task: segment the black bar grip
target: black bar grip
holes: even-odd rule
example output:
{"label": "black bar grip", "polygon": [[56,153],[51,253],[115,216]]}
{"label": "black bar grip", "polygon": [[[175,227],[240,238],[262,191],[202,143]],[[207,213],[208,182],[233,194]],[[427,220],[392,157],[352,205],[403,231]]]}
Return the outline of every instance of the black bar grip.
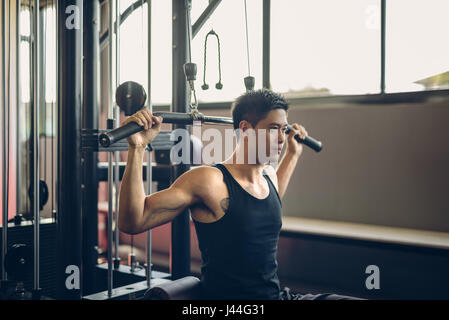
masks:
{"label": "black bar grip", "polygon": [[104,147],[108,147],[112,144],[122,139],[130,136],[134,134],[143,130],[144,128],[139,125],[135,122],[130,122],[125,125],[107,132],[105,133],[100,134],[99,139],[100,145]]}
{"label": "black bar grip", "polygon": [[171,112],[154,112],[153,115],[162,117],[164,123],[179,124],[189,124],[193,123],[193,120],[191,115],[187,113]]}
{"label": "black bar grip", "polygon": [[228,117],[209,116],[202,116],[201,119],[202,122],[210,123],[227,124],[233,124],[233,119]]}
{"label": "black bar grip", "polygon": [[[101,134],[99,138],[100,145],[103,147],[108,147],[112,144],[120,140],[128,137],[143,130],[144,128],[140,126],[135,122],[131,122],[123,126],[109,131]],[[190,114],[183,113],[167,112],[156,112],[152,114],[155,116],[160,116],[163,118],[163,122],[167,123],[178,124],[188,124],[193,122]]]}
{"label": "black bar grip", "polygon": [[[311,148],[317,152],[320,152],[322,149],[322,142],[315,139],[309,136],[306,136],[306,138],[304,140],[299,137],[299,135],[295,135],[295,140]],[[287,134],[289,134],[290,130],[293,129],[289,124],[287,127],[286,135]]]}

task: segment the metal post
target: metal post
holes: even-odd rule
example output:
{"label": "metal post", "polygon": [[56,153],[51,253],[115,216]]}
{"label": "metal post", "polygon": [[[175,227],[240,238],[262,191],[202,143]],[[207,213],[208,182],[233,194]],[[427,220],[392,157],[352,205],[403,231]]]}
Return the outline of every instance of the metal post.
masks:
{"label": "metal post", "polygon": [[[152,31],[151,24],[152,19],[151,10],[152,4],[151,0],[148,0],[147,3],[147,19],[148,23],[147,30],[147,52],[148,70],[147,74],[148,78],[148,85],[147,89],[148,95],[148,108],[151,113],[153,112],[153,108],[151,100],[152,95],[151,86],[151,29]],[[151,284],[151,260],[152,246],[151,239],[152,233],[150,229],[147,233],[147,237],[146,260],[147,262],[146,277],[148,289]],[[147,189],[147,194],[150,195],[152,194],[152,151],[148,151],[147,160],[147,169],[146,173]]]}
{"label": "metal post", "polygon": [[209,4],[194,24],[193,23],[191,35],[192,33],[192,38],[193,38],[197,35],[201,28],[204,24],[210,17],[217,8],[219,4],[220,4],[222,0],[209,0]]}
{"label": "metal post", "polygon": [[[83,228],[84,232],[83,237],[83,295],[88,295],[94,293],[96,286],[95,268],[97,264],[97,259],[98,255],[95,247],[98,242],[98,219],[97,215],[98,207],[98,188],[97,169],[98,155],[94,152],[83,152],[83,201],[82,210]],[[96,0],[84,0],[84,9],[85,14],[84,18],[85,33],[83,51],[84,49],[84,78],[82,124],[82,128],[93,129],[98,129],[98,71],[99,49],[99,2]]]}
{"label": "metal post", "polygon": [[[114,222],[115,226],[115,230],[114,247],[115,245],[114,269],[118,269],[120,265],[119,248],[119,231],[118,226],[119,204],[119,158],[120,152],[116,150],[115,155],[114,177],[115,189],[115,197],[114,206],[115,218]],[[115,5],[116,9],[115,11],[116,15],[115,22],[116,20],[116,36],[115,49],[116,53],[115,58],[116,82],[116,88],[120,81],[120,13],[120,9],[118,0],[114,0],[116,1]],[[114,128],[119,127],[120,123],[120,111],[118,107],[119,106],[115,106],[115,120]]]}
{"label": "metal post", "polygon": [[[112,260],[113,258],[112,254],[113,244],[113,228],[112,224],[113,218],[113,206],[112,202],[113,198],[113,173],[112,162],[113,153],[108,151],[108,221],[107,225],[108,241],[108,297],[112,297],[113,281],[113,264]],[[114,104],[115,106],[113,90],[115,89],[114,82],[114,76],[115,74],[113,69],[114,53],[114,44],[113,40],[114,30],[114,0],[109,0],[109,98],[108,121],[108,129],[112,129],[114,126]]]}
{"label": "metal post", "polygon": [[[82,100],[83,95],[82,62],[83,45],[82,41],[83,25],[83,0],[58,0],[57,6],[58,58],[58,137],[57,216],[57,232],[58,236],[57,253],[57,296],[61,299],[80,299],[83,289],[81,280],[78,285],[72,282],[68,286],[66,280],[69,275],[81,275],[81,271],[83,236],[81,206],[82,199],[81,194],[81,122]],[[69,7],[76,10],[68,14],[65,10]],[[76,19],[67,19],[70,14],[75,14]]]}
{"label": "metal post", "polygon": [[271,0],[263,0],[263,59],[263,63],[262,67],[263,69],[263,87],[269,89],[271,88],[270,79],[270,39],[271,33],[270,35],[271,29],[270,25],[271,19]]}
{"label": "metal post", "polygon": [[21,112],[20,111],[21,100],[20,69],[20,11],[21,0],[17,0],[16,3],[16,71],[16,106],[17,110],[16,115],[16,174],[16,213],[19,214],[21,210],[21,179],[22,175],[21,164],[21,151],[20,142],[21,144],[20,135],[21,125],[20,116]]}
{"label": "metal post", "polygon": [[[5,45],[6,47],[5,38],[5,29],[6,25],[5,21],[6,17],[5,9],[5,1],[2,1],[2,41],[1,45],[2,49],[2,63],[1,67],[2,71],[2,115],[2,128],[3,126],[2,139],[3,154],[2,161],[3,159],[2,166],[3,171],[2,180],[2,207],[3,211],[2,232],[2,261],[4,261],[7,249],[7,239],[8,217],[8,173],[7,162],[8,156],[6,151],[7,149],[7,140],[6,119],[7,113],[6,90],[6,71],[5,69],[6,65],[5,52],[6,54]],[[2,267],[2,280],[7,280],[6,268]]]}
{"label": "metal post", "polygon": [[40,214],[39,183],[40,179],[39,170],[39,125],[40,103],[40,73],[41,73],[39,61],[40,37],[39,30],[40,32],[40,9],[38,3],[34,2],[33,9],[33,28],[32,32],[33,46],[33,90],[34,88],[33,97],[33,201],[34,223],[34,283],[33,288],[36,292],[40,289],[39,284],[40,259],[39,244]]}
{"label": "metal post", "polygon": [[386,47],[386,0],[381,0],[381,82],[380,86],[381,94],[385,94],[385,61],[386,51],[385,53]]}
{"label": "metal post", "polygon": [[[173,61],[173,73],[172,102],[171,111],[185,113],[190,112],[187,89],[187,82],[184,73],[184,65],[188,60],[188,31],[186,27],[187,23],[187,15],[189,8],[190,0],[172,0],[173,42],[173,53],[172,57]],[[190,274],[190,223],[189,210],[186,210],[173,220],[172,225],[171,269],[172,278],[173,280],[181,278]],[[190,164],[178,164],[173,169],[173,179],[176,179],[190,168]],[[181,128],[189,130],[190,126],[182,125],[173,125],[173,129]],[[187,27],[191,28],[191,24]]]}
{"label": "metal post", "polygon": [[112,297],[113,281],[113,265],[112,260],[113,236],[112,229],[113,214],[112,210],[113,188],[112,180],[113,182],[113,167],[112,169],[113,162],[112,160],[113,156],[113,152],[108,152],[108,216],[107,225],[108,247],[107,255],[108,259],[108,274],[107,278],[108,286],[108,297]]}

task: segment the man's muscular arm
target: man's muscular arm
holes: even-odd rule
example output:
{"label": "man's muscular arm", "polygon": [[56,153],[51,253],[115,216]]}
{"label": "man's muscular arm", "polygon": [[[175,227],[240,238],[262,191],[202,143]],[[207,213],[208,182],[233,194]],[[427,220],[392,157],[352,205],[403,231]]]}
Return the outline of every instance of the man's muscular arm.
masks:
{"label": "man's muscular arm", "polygon": [[130,149],[128,157],[128,161],[122,181],[120,192],[119,205],[119,229],[126,233],[133,234],[140,233],[171,221],[178,215],[186,209],[198,201],[196,194],[195,180],[199,178],[197,173],[193,170],[185,173],[176,180],[170,188],[160,191],[146,197],[143,188],[142,175],[143,149]]}
{"label": "man's muscular arm", "polygon": [[304,127],[295,123],[292,125],[293,129],[289,134],[287,138],[287,146],[286,151],[278,166],[276,173],[278,180],[278,192],[281,199],[282,199],[285,193],[292,175],[303,150],[303,146],[294,139],[294,136],[298,134],[303,140],[308,134]]}
{"label": "man's muscular arm", "polygon": [[144,127],[144,130],[127,138],[129,146],[128,151],[128,159],[127,164],[121,185],[119,197],[119,212],[118,223],[121,230],[127,233],[134,234],[142,232],[172,220],[185,209],[197,201],[194,183],[202,179],[196,178],[191,178],[197,174],[192,172],[187,172],[182,176],[169,188],[146,197],[143,189],[142,166],[145,146],[153,140],[155,136],[159,133],[161,124],[163,119],[153,116],[146,108],[127,118],[122,125],[131,122],[135,122]]}
{"label": "man's muscular arm", "polygon": [[286,153],[283,157],[278,167],[276,172],[278,183],[278,192],[281,199],[282,199],[286,191],[288,185],[297,163],[299,156],[295,154]]}

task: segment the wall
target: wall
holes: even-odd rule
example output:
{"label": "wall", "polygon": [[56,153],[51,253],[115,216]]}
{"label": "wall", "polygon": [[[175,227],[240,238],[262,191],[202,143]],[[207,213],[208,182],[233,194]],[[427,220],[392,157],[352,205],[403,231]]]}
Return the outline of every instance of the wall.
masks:
{"label": "wall", "polygon": [[[306,147],[294,174],[283,201],[284,215],[332,220],[449,232],[449,202],[447,198],[449,187],[449,128],[448,124],[449,114],[448,100],[435,99],[416,103],[372,104],[342,103],[338,102],[308,103],[292,102],[289,114],[289,123],[296,122],[305,126],[310,135],[323,142],[323,149],[319,154]],[[229,110],[215,110],[202,110],[205,114],[229,116]]]}
{"label": "wall", "polygon": [[[339,99],[299,100],[290,104],[289,123],[297,122],[305,126],[310,135],[323,142],[324,148],[319,154],[306,147],[283,200],[283,214],[289,216],[380,225],[449,232],[449,202],[447,197],[449,188],[449,108],[448,99],[442,97],[406,103],[368,103],[343,102]],[[376,244],[356,241],[301,235],[295,238],[281,236],[278,248],[279,277],[282,287],[287,286],[296,292],[309,293],[330,292],[372,299],[447,299],[449,293],[446,273],[449,267],[447,252],[440,250],[419,250],[413,247]],[[380,290],[367,290],[365,268],[369,265],[377,265],[380,270]],[[229,116],[229,110],[203,110],[205,114]]]}

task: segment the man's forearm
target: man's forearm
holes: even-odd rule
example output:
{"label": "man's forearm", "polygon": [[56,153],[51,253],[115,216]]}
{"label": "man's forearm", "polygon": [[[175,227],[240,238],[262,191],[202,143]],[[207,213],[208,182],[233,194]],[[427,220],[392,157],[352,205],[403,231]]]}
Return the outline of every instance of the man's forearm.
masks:
{"label": "man's forearm", "polygon": [[282,199],[286,191],[289,182],[295,168],[297,164],[299,157],[298,155],[289,153],[285,153],[283,157],[280,162],[276,172],[277,174],[278,181],[279,195]]}
{"label": "man's forearm", "polygon": [[130,145],[128,153],[128,159],[124,174],[121,183],[119,198],[119,224],[121,229],[126,232],[131,232],[137,228],[141,223],[144,210],[145,198],[145,194],[143,184],[142,168],[143,158],[145,151],[143,147],[131,147]]}

